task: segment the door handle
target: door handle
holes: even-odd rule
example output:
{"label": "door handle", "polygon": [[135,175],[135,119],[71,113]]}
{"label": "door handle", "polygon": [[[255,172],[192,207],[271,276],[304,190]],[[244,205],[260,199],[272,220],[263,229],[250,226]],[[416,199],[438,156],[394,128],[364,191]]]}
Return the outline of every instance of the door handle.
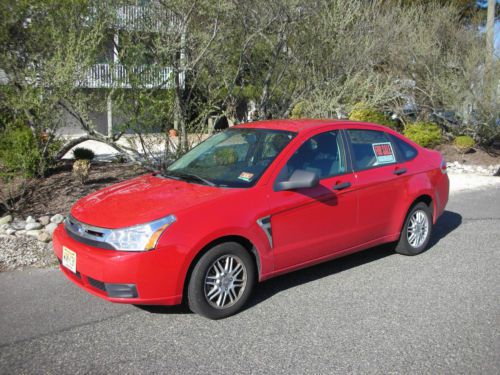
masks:
{"label": "door handle", "polygon": [[351,186],[351,183],[349,182],[343,182],[345,183],[340,183],[333,186],[332,189],[335,190],[342,190],[347,188]]}
{"label": "door handle", "polygon": [[396,175],[401,175],[407,172],[407,169],[405,168],[397,168],[399,169],[395,169],[393,173]]}

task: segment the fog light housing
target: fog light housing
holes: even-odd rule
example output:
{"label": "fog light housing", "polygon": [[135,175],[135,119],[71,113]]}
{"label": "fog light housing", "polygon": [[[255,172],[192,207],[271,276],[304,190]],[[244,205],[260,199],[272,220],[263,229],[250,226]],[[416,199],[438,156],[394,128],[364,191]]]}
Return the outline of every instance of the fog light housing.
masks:
{"label": "fog light housing", "polygon": [[138,296],[137,290],[135,284],[115,284],[105,283],[105,289],[107,293],[109,298],[137,298]]}

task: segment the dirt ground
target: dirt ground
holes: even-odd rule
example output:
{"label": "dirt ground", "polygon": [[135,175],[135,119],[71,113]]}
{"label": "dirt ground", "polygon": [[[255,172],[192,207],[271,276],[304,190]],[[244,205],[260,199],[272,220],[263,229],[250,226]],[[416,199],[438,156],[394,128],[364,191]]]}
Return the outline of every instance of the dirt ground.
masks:
{"label": "dirt ground", "polygon": [[489,153],[481,149],[475,149],[471,152],[465,154],[459,153],[453,145],[447,144],[436,146],[436,150],[440,151],[443,155],[445,159],[448,163],[452,162],[457,161],[463,164],[472,165],[476,165],[487,166],[500,164],[500,153]]}
{"label": "dirt ground", "polygon": [[33,180],[28,183],[27,193],[18,203],[14,215],[25,218],[29,215],[37,217],[45,215],[53,215],[59,213],[65,215],[77,200],[95,191],[116,183],[147,173],[145,169],[140,166],[133,164],[97,163],[92,163],[88,182],[83,185],[72,176],[71,163],[64,163],[55,170],[47,178]]}

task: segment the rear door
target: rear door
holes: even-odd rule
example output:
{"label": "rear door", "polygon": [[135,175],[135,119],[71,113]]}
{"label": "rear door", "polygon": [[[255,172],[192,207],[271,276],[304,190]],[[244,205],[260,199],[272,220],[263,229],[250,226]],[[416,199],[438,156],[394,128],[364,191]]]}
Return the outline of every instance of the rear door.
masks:
{"label": "rear door", "polygon": [[406,193],[406,180],[405,176],[406,170],[398,161],[397,151],[390,137],[384,131],[364,129],[345,129],[349,145],[355,175],[359,206],[358,211],[358,231],[357,236],[360,244],[380,239],[386,236],[394,235],[394,217],[399,216],[401,202],[405,201]]}

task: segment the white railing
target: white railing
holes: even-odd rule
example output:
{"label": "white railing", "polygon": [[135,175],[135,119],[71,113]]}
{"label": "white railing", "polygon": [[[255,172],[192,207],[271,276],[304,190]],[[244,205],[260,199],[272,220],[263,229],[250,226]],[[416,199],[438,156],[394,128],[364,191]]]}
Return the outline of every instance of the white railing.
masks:
{"label": "white railing", "polygon": [[164,89],[172,87],[172,68],[157,68],[147,65],[135,67],[130,70],[130,74],[124,66],[119,64],[95,64],[87,71],[82,81],[77,84],[83,88],[159,88]]}
{"label": "white railing", "polygon": [[151,2],[148,6],[138,6],[130,5],[118,7],[116,10],[116,27],[126,29],[150,31],[157,32],[162,28],[167,28],[178,24],[174,15],[165,11],[155,3]]}

